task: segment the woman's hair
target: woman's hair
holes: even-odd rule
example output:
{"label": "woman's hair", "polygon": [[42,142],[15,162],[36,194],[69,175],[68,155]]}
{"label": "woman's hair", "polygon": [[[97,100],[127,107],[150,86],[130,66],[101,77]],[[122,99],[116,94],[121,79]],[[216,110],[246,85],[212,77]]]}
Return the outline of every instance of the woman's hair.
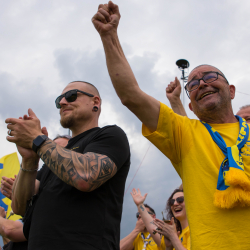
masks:
{"label": "woman's hair", "polygon": [[166,205],[167,219],[170,220],[171,220],[172,217],[174,217],[174,222],[175,220],[177,232],[180,231],[180,233],[182,232],[182,228],[180,223],[179,220],[176,219],[173,214],[171,209],[171,205],[170,202],[173,197],[175,193],[182,192],[183,192],[183,189],[181,189],[177,188],[177,190],[176,188],[170,196],[168,200]]}

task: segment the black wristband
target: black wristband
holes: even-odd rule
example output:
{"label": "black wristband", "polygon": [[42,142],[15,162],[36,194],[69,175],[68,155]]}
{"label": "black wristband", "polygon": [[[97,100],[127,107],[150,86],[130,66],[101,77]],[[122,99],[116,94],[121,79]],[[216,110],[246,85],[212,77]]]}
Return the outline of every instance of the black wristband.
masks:
{"label": "black wristband", "polygon": [[32,149],[36,154],[39,148],[48,138],[46,135],[40,135],[36,137],[33,141]]}

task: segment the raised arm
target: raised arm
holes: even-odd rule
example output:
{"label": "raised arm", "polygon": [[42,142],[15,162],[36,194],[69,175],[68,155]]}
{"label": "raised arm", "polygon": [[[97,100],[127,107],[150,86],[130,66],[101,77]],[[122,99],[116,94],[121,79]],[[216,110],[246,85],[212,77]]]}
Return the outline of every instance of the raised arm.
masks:
{"label": "raised arm", "polygon": [[131,110],[151,131],[155,131],[157,127],[160,107],[160,102],[148,95],[141,90],[137,82],[129,64],[124,54],[117,35],[117,28],[121,17],[119,11],[118,6],[109,1],[109,3],[104,5],[100,5],[97,12],[92,19],[92,21],[96,29],[99,33],[104,47],[107,65],[110,77],[117,94],[121,100],[121,102]]}
{"label": "raised arm", "polygon": [[143,204],[146,198],[147,194],[146,193],[143,197],[141,194],[140,189],[136,190],[137,189],[133,188],[131,195],[137,207],[141,217],[147,229],[147,230],[151,235],[154,240],[158,246],[159,248],[161,244],[161,239],[159,234],[155,234],[156,226],[154,223],[154,218],[151,216],[150,215]]}
{"label": "raised arm", "polygon": [[177,77],[175,77],[175,80],[168,85],[166,89],[166,95],[170,103],[172,108],[175,113],[183,116],[187,116],[187,115],[180,99],[181,90],[181,86],[179,81]]}

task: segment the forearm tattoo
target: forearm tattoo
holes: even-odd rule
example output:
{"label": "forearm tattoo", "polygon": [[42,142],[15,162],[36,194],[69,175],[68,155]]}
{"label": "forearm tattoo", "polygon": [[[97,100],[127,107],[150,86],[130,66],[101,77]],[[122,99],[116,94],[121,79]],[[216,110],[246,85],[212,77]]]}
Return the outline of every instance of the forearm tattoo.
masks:
{"label": "forearm tattoo", "polygon": [[144,210],[144,208],[141,204],[140,207],[143,212]]}
{"label": "forearm tattoo", "polygon": [[38,151],[39,156],[50,169],[53,172],[61,179],[66,183],[75,187],[80,190],[81,190],[84,185],[84,191],[88,192],[94,190],[100,186],[113,176],[114,176],[117,171],[117,168],[114,162],[107,156],[91,152],[83,154],[78,153],[62,147],[57,144],[51,140],[47,140]]}

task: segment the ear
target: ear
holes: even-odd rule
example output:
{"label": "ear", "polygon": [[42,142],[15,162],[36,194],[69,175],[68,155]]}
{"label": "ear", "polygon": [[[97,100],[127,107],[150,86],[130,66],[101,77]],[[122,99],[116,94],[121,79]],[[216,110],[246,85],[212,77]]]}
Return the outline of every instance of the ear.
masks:
{"label": "ear", "polygon": [[189,108],[192,112],[193,110],[192,105],[190,101],[189,106]]}
{"label": "ear", "polygon": [[94,105],[92,106],[95,106],[100,107],[101,103],[101,101],[99,97],[97,96],[95,96],[94,99]]}
{"label": "ear", "polygon": [[236,89],[234,85],[229,85],[230,96],[232,100],[233,98],[234,100],[235,94]]}

